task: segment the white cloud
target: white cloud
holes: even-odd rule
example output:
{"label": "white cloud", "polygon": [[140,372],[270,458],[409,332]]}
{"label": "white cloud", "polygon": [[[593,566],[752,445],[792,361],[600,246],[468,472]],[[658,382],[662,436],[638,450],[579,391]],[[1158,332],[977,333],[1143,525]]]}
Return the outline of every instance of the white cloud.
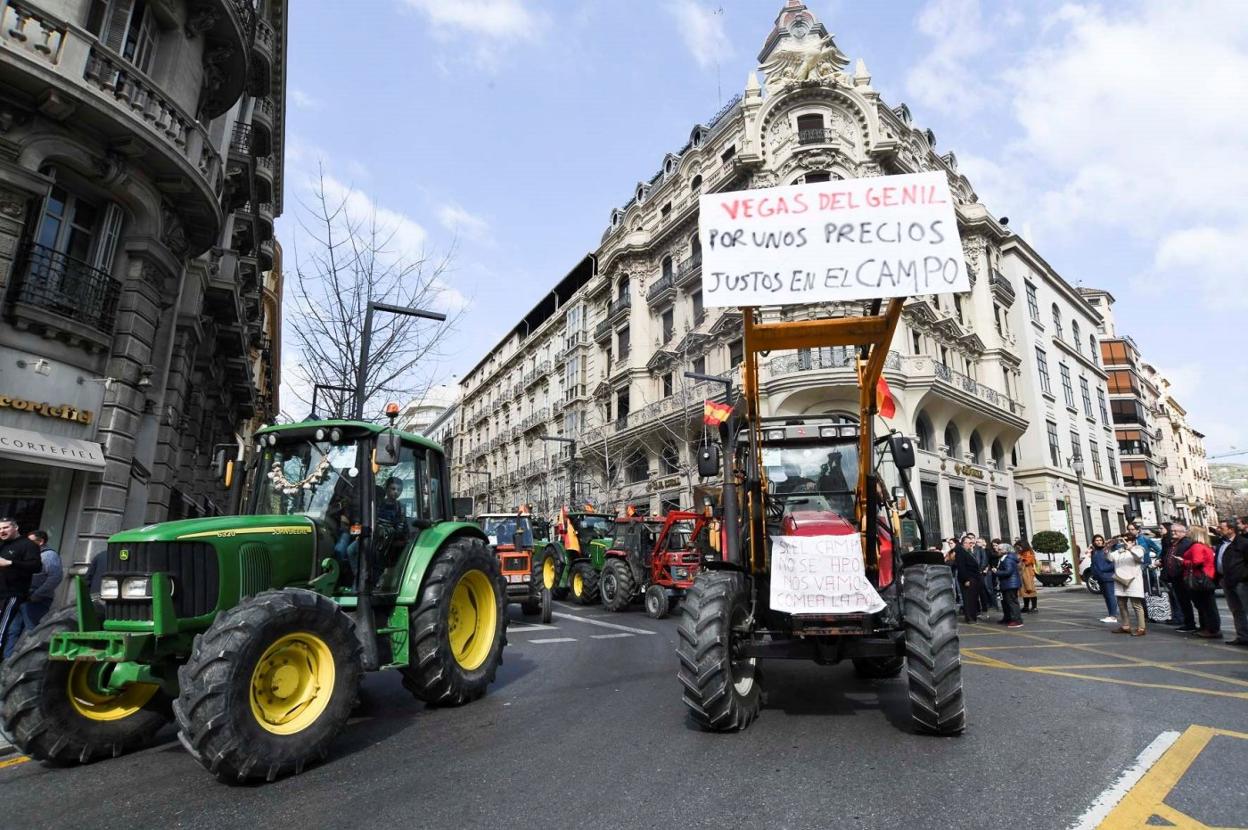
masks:
{"label": "white cloud", "polygon": [[481,242],[489,242],[491,238],[489,223],[484,219],[468,211],[456,204],[447,204],[440,207],[437,212],[440,223],[447,229],[466,238]]}
{"label": "white cloud", "polygon": [[290,94],[292,103],[298,108],[308,110],[319,110],[323,105],[323,101],[298,88],[293,88]]}
{"label": "white cloud", "polygon": [[733,48],[726,34],[722,9],[713,8],[693,0],[674,0],[668,4],[668,11],[674,16],[685,44],[700,67],[704,69],[710,68],[733,56]]}
{"label": "white cloud", "polygon": [[545,17],[532,9],[522,0],[477,0],[471,3],[460,0],[403,0],[407,6],[423,13],[440,33],[465,32],[501,41],[535,39],[545,27]]}
{"label": "white cloud", "polygon": [[907,94],[918,103],[940,111],[967,115],[983,108],[989,95],[990,85],[971,66],[971,62],[994,43],[993,28],[986,22],[978,0],[934,0],[920,13],[917,23],[918,31],[934,40],[933,49],[912,66],[906,80]]}

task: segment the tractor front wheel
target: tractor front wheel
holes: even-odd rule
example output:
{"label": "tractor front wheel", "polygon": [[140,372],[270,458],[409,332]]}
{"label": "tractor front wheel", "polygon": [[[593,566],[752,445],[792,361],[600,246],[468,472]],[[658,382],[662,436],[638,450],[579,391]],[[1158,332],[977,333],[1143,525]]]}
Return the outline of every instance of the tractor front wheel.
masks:
{"label": "tractor front wheel", "polygon": [[542,594],[542,599],[540,611],[540,620],[542,624],[547,624],[551,623],[553,616],[553,602],[552,591],[549,589],[543,589]]}
{"label": "tractor front wheel", "polygon": [[411,613],[411,664],[402,670],[404,686],[419,699],[437,706],[457,706],[481,697],[495,677],[506,641],[507,623],[505,585],[499,572],[497,559],[480,539],[459,537],[446,544],[431,563],[417,604]]}
{"label": "tractor front wheel", "polygon": [[945,565],[920,565],[904,569],[903,593],[907,674],[912,717],[918,731],[940,735],[958,735],[966,728],[959,641],[956,618],[957,610],[951,571]]}
{"label": "tractor front wheel", "polygon": [[568,587],[560,587],[559,583],[563,574],[563,560],[556,547],[550,546],[539,557],[535,557],[533,572],[533,577],[539,577],[541,581],[551,592],[553,599],[561,600],[566,599],[569,591]]}
{"label": "tractor front wheel", "polygon": [[599,599],[599,575],[589,562],[582,561],[573,564],[570,582],[572,598],[582,605],[592,605],[597,603]]}
{"label": "tractor front wheel", "polygon": [[631,570],[626,562],[620,559],[612,558],[605,563],[599,582],[599,590],[603,605],[610,611],[617,612],[626,610],[631,602],[635,589],[633,577]]}
{"label": "tractor front wheel", "polygon": [[685,596],[678,631],[677,651],[680,661],[678,676],[683,686],[683,698],[695,723],[706,730],[722,732],[744,730],[758,716],[761,705],[761,682],[756,659],[740,654],[740,645],[748,637],[751,622],[749,596],[745,574],[733,571],[702,571]]}
{"label": "tractor front wheel", "polygon": [[18,642],[16,650],[0,671],[0,728],[20,752],[35,759],[56,765],[86,763],[102,758],[117,756],[149,744],[157,731],[169,721],[170,698],[155,685],[134,683],[112,692],[103,687],[111,664],[49,660],[49,645],[54,634],[78,630],[76,608],[69,607],[51,615]]}
{"label": "tractor front wheel", "polygon": [[346,723],[356,701],[362,672],[361,651],[353,621],[330,599],[307,589],[269,590],[245,599],[219,616],[205,632],[195,637],[190,658],[179,671],[181,693],[174,705],[180,740],[200,764],[224,783],[237,783],[301,773],[308,763],[325,759],[329,745]]}
{"label": "tractor front wheel", "polygon": [[666,589],[659,585],[652,584],[645,590],[644,601],[647,615],[654,619],[662,619],[669,613],[670,601]]}

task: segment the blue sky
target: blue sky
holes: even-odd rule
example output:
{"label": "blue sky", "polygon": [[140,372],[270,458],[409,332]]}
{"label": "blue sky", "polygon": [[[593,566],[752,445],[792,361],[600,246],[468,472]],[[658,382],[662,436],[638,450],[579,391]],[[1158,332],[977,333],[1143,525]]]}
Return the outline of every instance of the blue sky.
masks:
{"label": "blue sky", "polygon": [[[742,88],[783,0],[359,0],[349,6],[324,0],[291,2],[288,72],[286,212],[277,229],[287,248],[319,162],[337,190],[397,229],[396,245],[408,254],[456,249],[445,300],[466,310],[436,373],[443,382],[465,371],[600,239],[612,209],[686,141],[690,130]],[[1242,250],[1248,242],[1248,127],[1248,4],[1122,0],[1100,4],[962,0],[812,1],[807,3],[851,60],[863,57],[886,103],[908,103],[918,126],[934,129],[940,151],[952,150],[985,204],[1023,233],[1068,281],[1112,290],[1119,324],[1171,378],[1211,453],[1248,447],[1248,387],[1235,376],[1243,365],[1248,288]],[[286,353],[284,375],[293,380],[296,356]]]}

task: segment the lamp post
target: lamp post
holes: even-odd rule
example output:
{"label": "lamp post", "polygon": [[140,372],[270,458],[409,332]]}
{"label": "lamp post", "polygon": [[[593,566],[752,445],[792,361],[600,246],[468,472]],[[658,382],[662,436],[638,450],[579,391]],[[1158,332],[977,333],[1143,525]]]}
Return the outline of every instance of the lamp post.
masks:
{"label": "lamp post", "polygon": [[[1084,464],[1081,455],[1076,455],[1072,460],[1072,466],[1076,474],[1081,517],[1082,515],[1084,533],[1090,541],[1092,534],[1092,527],[1090,510],[1087,504],[1083,480]],[[1082,572],[1078,554],[1076,554],[1075,569],[1076,576]]]}
{"label": "lamp post", "polygon": [[370,301],[367,306],[361,340],[359,365],[356,374],[355,403],[354,419],[362,421],[365,403],[368,362],[370,356],[373,315],[375,311],[384,311],[389,313],[440,321],[445,321],[446,317],[444,314],[424,310],[378,302]]}
{"label": "lamp post", "polygon": [[487,480],[486,487],[486,499],[485,512],[489,513],[491,508],[492,482],[492,473],[488,470],[465,468],[464,472],[471,474],[485,475]]}
{"label": "lamp post", "polygon": [[575,479],[575,466],[577,443],[577,439],[543,434],[539,436],[541,440],[569,444],[569,454],[567,464],[569,494],[568,503],[573,509],[577,503]]}

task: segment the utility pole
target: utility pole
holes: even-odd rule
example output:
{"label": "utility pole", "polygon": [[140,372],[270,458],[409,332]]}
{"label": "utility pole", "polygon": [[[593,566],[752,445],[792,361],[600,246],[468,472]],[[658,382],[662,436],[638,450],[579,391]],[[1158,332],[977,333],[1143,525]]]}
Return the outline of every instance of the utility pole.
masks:
{"label": "utility pole", "polygon": [[370,355],[372,323],[375,310],[395,314],[439,321],[446,321],[445,314],[402,306],[397,306],[385,303],[370,301],[367,306],[361,342],[359,364],[357,368],[356,379],[354,416],[355,420],[363,420],[366,392],[367,368]]}

